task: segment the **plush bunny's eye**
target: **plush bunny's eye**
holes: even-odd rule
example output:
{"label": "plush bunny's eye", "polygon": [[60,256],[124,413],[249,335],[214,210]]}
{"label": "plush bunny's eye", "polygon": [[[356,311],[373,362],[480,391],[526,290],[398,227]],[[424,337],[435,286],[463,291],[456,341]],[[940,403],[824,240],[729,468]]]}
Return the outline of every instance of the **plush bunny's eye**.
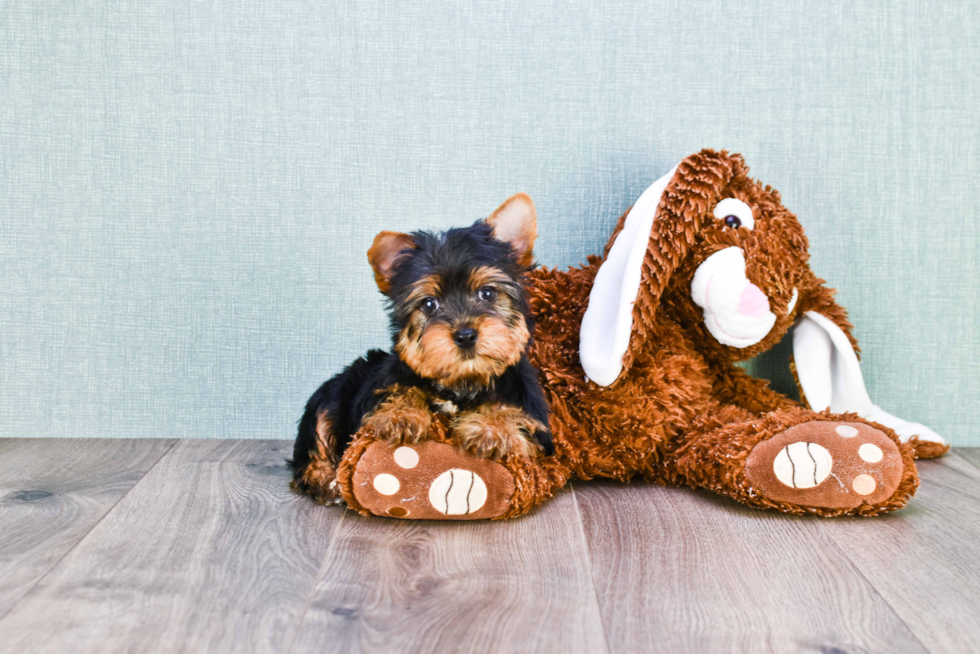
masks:
{"label": "plush bunny's eye", "polygon": [[754,226],[754,217],[751,207],[741,200],[734,198],[726,198],[717,204],[713,212],[714,217],[722,222],[729,228],[736,229],[743,227],[751,230]]}

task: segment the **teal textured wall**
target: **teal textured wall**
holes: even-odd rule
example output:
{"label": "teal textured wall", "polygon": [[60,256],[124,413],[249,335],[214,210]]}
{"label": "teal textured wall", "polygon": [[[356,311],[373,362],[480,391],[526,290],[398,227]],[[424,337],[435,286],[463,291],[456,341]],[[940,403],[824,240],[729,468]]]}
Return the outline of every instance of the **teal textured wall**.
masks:
{"label": "teal textured wall", "polygon": [[900,417],[928,424],[959,445],[980,445],[980,330],[978,326],[980,226],[976,193],[980,176],[980,4],[973,2],[658,2],[454,3],[210,2],[2,1],[0,5],[0,428],[1,436],[291,437],[305,400],[318,383],[366,348],[386,344],[385,320],[364,254],[379,229],[447,228],[485,215],[509,194],[524,189],[536,200],[541,218],[540,262],[565,267],[600,249],[616,218],[646,186],[691,152],[710,146],[744,153],[756,176],[779,189],[811,235],[814,269],[840,290],[863,347],[865,373],[873,399]]}

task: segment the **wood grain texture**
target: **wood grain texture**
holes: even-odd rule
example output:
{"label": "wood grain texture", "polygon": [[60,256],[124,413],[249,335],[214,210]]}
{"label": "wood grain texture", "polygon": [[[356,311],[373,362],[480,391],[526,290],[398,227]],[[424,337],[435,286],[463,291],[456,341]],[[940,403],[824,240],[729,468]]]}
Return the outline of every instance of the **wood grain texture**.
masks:
{"label": "wood grain texture", "polygon": [[0,440],[0,608],[0,652],[501,651],[821,651],[954,652],[974,650],[980,639],[980,564],[980,450],[959,450],[938,460],[919,462],[923,485],[908,508],[884,517],[823,520],[755,511],[705,492],[643,484],[579,483],[524,519],[499,523],[433,523],[364,518],[338,508],[322,508],[289,492],[283,458],[291,449],[287,441],[183,441],[128,441],[58,440]]}
{"label": "wood grain texture", "polygon": [[73,548],[173,445],[175,441],[140,440],[70,439],[1,439],[0,444],[0,618],[4,615],[68,552]]}
{"label": "wood grain texture", "polygon": [[575,494],[582,512],[598,597],[611,651],[688,652],[831,652],[924,652],[923,647],[820,527],[821,520],[751,510],[709,493],[638,483],[628,486],[593,481],[576,485]]}
{"label": "wood grain texture", "polygon": [[938,459],[918,462],[922,485],[907,509],[872,520],[853,520],[827,521],[820,526],[841,548],[924,645],[933,652],[959,652],[976,651],[980,643],[980,493],[980,470],[955,452]]}
{"label": "wood grain texture", "polygon": [[956,448],[954,452],[980,469],[980,448]]}
{"label": "wood grain texture", "polygon": [[573,497],[567,490],[527,517],[506,522],[413,522],[348,516],[342,526],[293,650],[297,652],[345,651],[478,652],[603,652],[606,645],[588,563],[588,557]]}
{"label": "wood grain texture", "polygon": [[283,460],[291,448],[286,441],[180,441],[116,508],[0,622],[0,652],[242,652],[283,651],[294,634],[343,510],[318,506],[288,491],[288,473]]}

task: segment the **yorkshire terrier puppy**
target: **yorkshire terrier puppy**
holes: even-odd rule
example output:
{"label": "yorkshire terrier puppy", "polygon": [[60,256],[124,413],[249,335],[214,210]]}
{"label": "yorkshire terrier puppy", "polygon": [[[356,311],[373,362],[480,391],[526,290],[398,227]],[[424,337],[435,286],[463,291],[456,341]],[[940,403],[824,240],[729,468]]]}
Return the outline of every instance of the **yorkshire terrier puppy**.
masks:
{"label": "yorkshire terrier puppy", "polygon": [[511,454],[530,456],[553,453],[547,406],[536,372],[526,357],[533,327],[525,291],[525,275],[532,267],[532,250],[537,231],[535,210],[529,197],[521,193],[509,199],[487,219],[438,234],[427,232],[401,233],[385,231],[378,234],[367,254],[379,289],[388,299],[393,345],[392,352],[372,350],[322,385],[310,399],[300,423],[292,461],[294,489],[324,503],[340,502],[335,480],[338,461],[362,424],[392,444],[419,442],[427,434],[433,412],[449,415],[454,441],[475,454],[497,460]]}

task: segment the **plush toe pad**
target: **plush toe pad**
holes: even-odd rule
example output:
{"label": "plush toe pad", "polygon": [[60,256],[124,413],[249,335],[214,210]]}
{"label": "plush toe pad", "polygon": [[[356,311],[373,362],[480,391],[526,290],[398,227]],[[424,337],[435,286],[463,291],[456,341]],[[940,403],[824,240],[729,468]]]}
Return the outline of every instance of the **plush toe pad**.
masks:
{"label": "plush toe pad", "polygon": [[452,445],[433,441],[426,441],[416,445],[391,446],[383,442],[375,442],[368,447],[357,463],[352,479],[354,496],[360,504],[374,515],[410,519],[447,519],[454,520],[487,519],[502,515],[507,509],[515,488],[513,475],[499,463],[472,455]]}
{"label": "plush toe pad", "polygon": [[812,421],[792,427],[757,445],[747,459],[745,473],[747,479],[764,497],[777,501],[812,507],[839,509],[855,508],[864,503],[876,504],[887,499],[894,493],[902,478],[903,462],[898,446],[880,430],[863,423],[843,423],[827,421]]}

